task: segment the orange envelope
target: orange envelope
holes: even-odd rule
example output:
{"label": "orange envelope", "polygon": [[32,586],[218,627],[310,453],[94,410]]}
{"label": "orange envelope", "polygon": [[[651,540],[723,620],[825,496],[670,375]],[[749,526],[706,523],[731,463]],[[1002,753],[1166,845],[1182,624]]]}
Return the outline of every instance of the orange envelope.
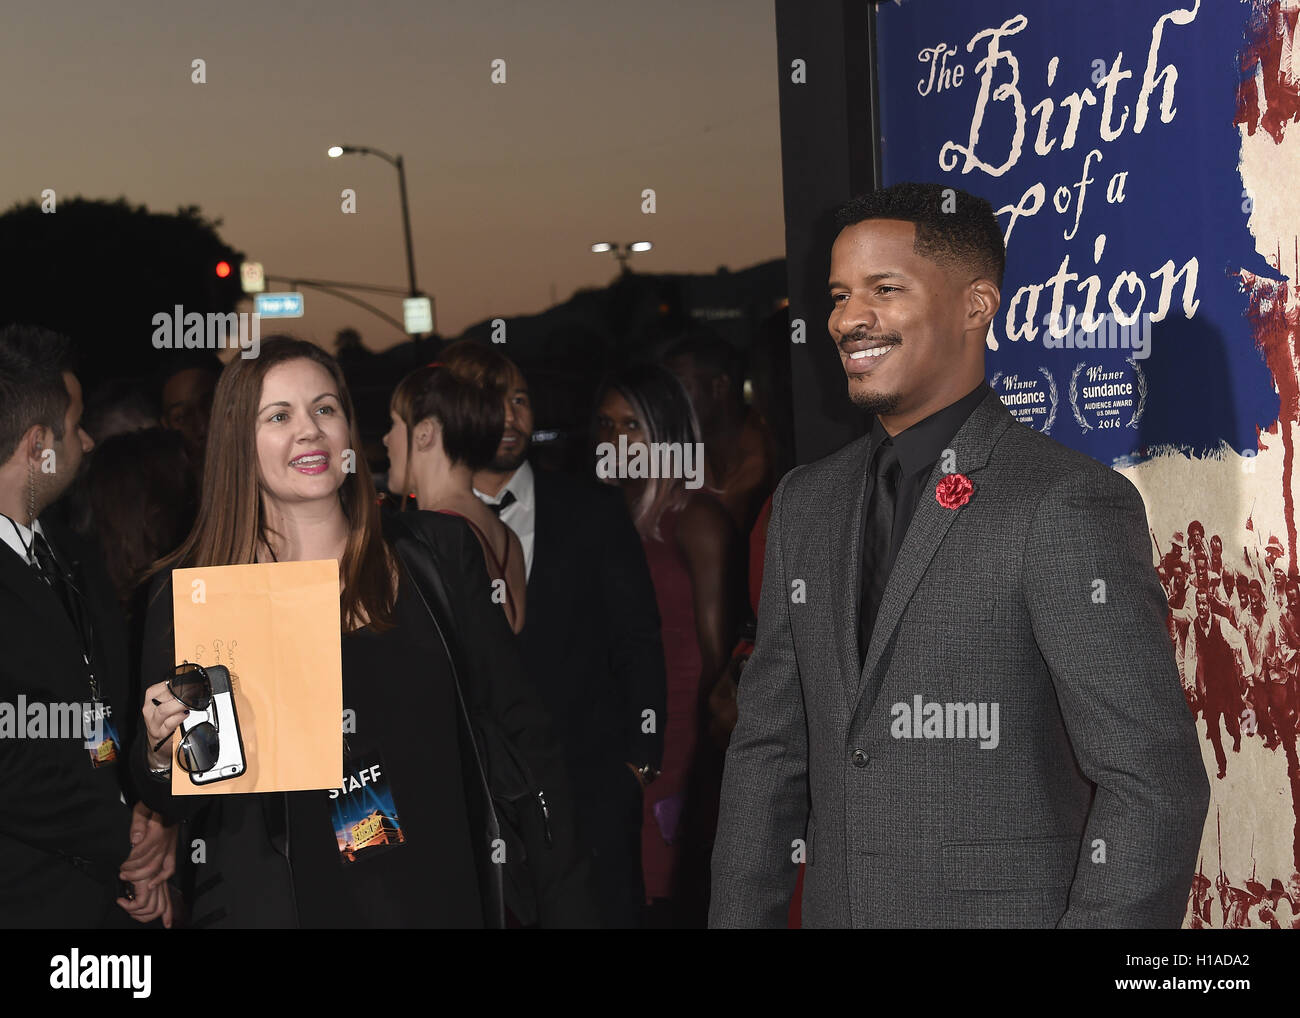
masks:
{"label": "orange envelope", "polygon": [[[238,776],[197,785],[179,765],[172,766],[173,795],[207,795],[337,788],[342,786],[342,695],[339,578],[337,560],[326,560],[176,569],[173,575],[176,662],[191,661],[205,666],[222,665],[229,669],[246,770]],[[173,761],[179,737],[173,736]],[[223,724],[218,737],[228,738]]]}

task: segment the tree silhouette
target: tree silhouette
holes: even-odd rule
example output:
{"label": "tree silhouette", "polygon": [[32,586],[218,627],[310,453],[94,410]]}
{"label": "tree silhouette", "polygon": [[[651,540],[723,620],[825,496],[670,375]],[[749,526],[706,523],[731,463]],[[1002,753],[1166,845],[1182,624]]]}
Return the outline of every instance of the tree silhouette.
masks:
{"label": "tree silhouette", "polygon": [[[172,351],[154,349],[152,316],[182,304],[185,313],[231,312],[240,298],[239,265],[243,255],[227,246],[216,233],[221,220],[207,220],[196,205],[180,208],[174,213],[156,213],[121,198],[113,201],[79,198],[59,200],[54,212],[44,212],[36,200],[17,204],[0,216],[0,323],[25,322],[68,334],[77,346],[78,372],[86,382],[112,376],[151,374]],[[216,277],[216,264],[224,259],[232,269],[226,279]]]}

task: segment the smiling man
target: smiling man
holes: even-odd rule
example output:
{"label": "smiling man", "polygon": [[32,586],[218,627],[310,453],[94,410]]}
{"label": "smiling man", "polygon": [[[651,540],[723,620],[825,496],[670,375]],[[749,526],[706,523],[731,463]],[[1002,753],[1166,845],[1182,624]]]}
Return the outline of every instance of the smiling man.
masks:
{"label": "smiling man", "polygon": [[[739,719],[728,752],[713,870],[711,926],[783,926],[799,863],[807,861],[801,914],[805,927],[1177,927],[1184,915],[1208,802],[1208,783],[1165,626],[1166,600],[1150,560],[1144,502],[1125,477],[1017,422],[984,380],[985,336],[999,306],[1005,253],[998,223],[987,201],[940,185],[903,184],[855,199],[840,210],[830,261],[830,329],[853,404],[876,417],[867,436],[784,477],[773,497],[756,643],[738,690]],[[972,718],[998,719],[987,739]]]}

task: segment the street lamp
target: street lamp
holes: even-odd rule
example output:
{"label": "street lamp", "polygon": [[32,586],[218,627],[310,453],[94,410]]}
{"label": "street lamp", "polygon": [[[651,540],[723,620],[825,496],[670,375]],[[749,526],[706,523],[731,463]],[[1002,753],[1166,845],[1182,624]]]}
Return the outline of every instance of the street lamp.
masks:
{"label": "street lamp", "polygon": [[599,253],[612,252],[620,264],[623,274],[631,272],[627,263],[631,252],[642,252],[651,250],[653,246],[650,241],[640,241],[620,246],[618,243],[602,242],[596,243],[591,246],[592,253]]}
{"label": "street lamp", "polygon": [[355,153],[365,155],[371,154],[376,155],[393,165],[398,173],[406,253],[408,268],[409,293],[411,297],[421,296],[416,283],[413,252],[403,157],[399,155],[394,157],[380,150],[362,146],[336,146],[329,147],[326,154],[331,158],[338,158],[344,154]]}

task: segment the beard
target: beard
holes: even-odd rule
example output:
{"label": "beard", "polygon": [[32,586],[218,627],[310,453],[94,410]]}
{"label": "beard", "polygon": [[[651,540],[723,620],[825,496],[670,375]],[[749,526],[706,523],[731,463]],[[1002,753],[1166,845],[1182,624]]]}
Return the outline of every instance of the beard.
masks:
{"label": "beard", "polygon": [[[902,398],[900,393],[870,392],[850,385],[849,396],[853,405],[864,412],[876,415],[889,414],[897,410]],[[896,347],[902,344],[902,336],[897,332],[888,332],[874,336],[864,329],[858,329],[844,340],[845,343],[879,339],[887,341]]]}
{"label": "beard", "polygon": [[895,411],[901,402],[901,396],[897,393],[850,391],[850,399],[854,406],[867,413],[875,415],[886,415]]}
{"label": "beard", "polygon": [[525,437],[521,435],[521,440],[514,452],[504,453],[499,450],[489,466],[489,470],[499,473],[510,473],[518,469],[526,459],[529,445]]}

